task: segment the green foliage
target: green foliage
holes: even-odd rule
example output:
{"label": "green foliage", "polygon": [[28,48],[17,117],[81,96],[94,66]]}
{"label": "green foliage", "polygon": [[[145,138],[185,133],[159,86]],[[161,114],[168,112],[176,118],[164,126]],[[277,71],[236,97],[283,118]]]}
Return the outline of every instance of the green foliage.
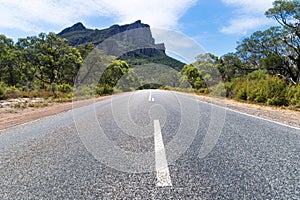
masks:
{"label": "green foliage", "polygon": [[297,0],[275,0],[273,3],[273,8],[271,8],[265,13],[267,17],[272,18],[276,20],[283,26],[289,29],[292,29],[293,32],[297,32],[299,27],[300,14],[300,2]]}
{"label": "green foliage", "polygon": [[217,66],[224,82],[228,82],[235,78],[245,75],[245,71],[243,68],[243,64],[241,60],[236,53],[228,53],[219,58],[218,61]]}
{"label": "green foliage", "polygon": [[[52,96],[55,98],[70,98],[72,95],[74,82],[84,58],[86,58],[86,63],[82,68],[81,74],[86,78],[96,80],[92,84],[98,84],[99,78],[99,73],[103,75],[100,85],[103,84],[100,94],[111,94],[114,86],[123,75],[127,73],[129,68],[126,62],[119,60],[112,61],[113,57],[104,55],[103,53],[94,49],[94,45],[90,44],[80,45],[76,48],[68,45],[66,40],[59,37],[53,33],[46,34],[42,33],[34,37],[20,38],[15,45],[11,39],[5,37],[4,35],[0,35],[0,78],[8,87],[4,87],[4,83],[0,85],[0,98],[11,98],[26,97],[30,98],[37,97],[41,97],[48,98]],[[95,91],[95,87],[91,86],[87,86],[79,89],[79,93],[86,97],[94,95]],[[103,72],[98,66],[109,67]],[[82,80],[82,84],[90,84],[87,80]],[[96,63],[94,58],[96,58]]]}
{"label": "green foliage", "polygon": [[21,94],[19,90],[14,86],[10,86],[5,88],[4,98],[7,99],[19,98]]}
{"label": "green foliage", "polygon": [[163,87],[165,86],[155,83],[147,83],[145,84],[144,84],[137,88],[137,89],[141,90],[146,89],[158,89],[162,87]]}
{"label": "green foliage", "polygon": [[60,92],[67,93],[71,93],[73,91],[73,87],[71,85],[67,84],[59,84],[61,85],[57,85],[57,90]]}
{"label": "green foliage", "polygon": [[289,104],[289,105],[296,106],[298,108],[300,108],[300,84],[299,84],[295,86],[289,86],[287,89],[286,98]]}
{"label": "green foliage", "polygon": [[134,68],[135,66],[146,65],[144,64],[154,63],[158,64],[165,65],[179,71],[183,68],[185,64],[173,58],[168,56],[160,51],[155,49],[152,50],[156,52],[151,55],[151,56],[143,54],[142,53],[137,51],[131,52],[131,56],[122,56],[117,59],[120,59],[126,61],[130,67]]}
{"label": "green foliage", "polygon": [[247,96],[248,86],[247,82],[240,79],[239,79],[235,81],[234,80],[232,91],[234,95],[233,95],[235,99],[242,100],[247,100]]}
{"label": "green foliage", "polygon": [[[185,85],[185,86],[189,84],[191,87],[195,89],[195,91],[202,93],[208,93],[211,89],[214,90],[221,85],[218,83],[222,82],[222,75],[220,72],[222,67],[219,61],[220,61],[219,58],[211,54],[207,53],[208,54],[202,54],[197,57],[197,61],[192,64],[188,65],[185,65],[181,71],[182,78],[181,76],[180,82],[181,86]],[[223,75],[225,75],[225,72],[223,68]],[[215,90],[219,92],[219,89]]]}
{"label": "green foliage", "polygon": [[265,79],[268,77],[268,74],[266,70],[259,70],[255,71],[251,73],[246,76],[248,80],[252,80]]}
{"label": "green foliage", "polygon": [[112,88],[116,86],[120,78],[127,73],[129,68],[128,64],[124,61],[118,60],[116,60],[114,61],[108,65],[101,77],[99,82],[101,86],[102,85],[106,85]]}
{"label": "green foliage", "polygon": [[129,68],[127,73],[118,80],[117,84],[114,89],[116,90],[125,92],[132,91],[136,90],[141,84],[140,83],[140,79],[142,78],[138,77],[138,76],[135,71],[137,70],[135,69]]}
{"label": "green foliage", "polygon": [[270,28],[264,31],[256,31],[249,37],[244,38],[238,45],[236,54],[242,62],[242,68],[249,73],[256,70],[267,69],[270,74],[279,74],[287,79],[291,79],[296,83],[300,82],[300,53],[299,49],[300,39],[299,25],[300,19],[300,2],[297,0],[277,0],[273,2],[273,8],[271,8],[265,13],[267,17],[275,19],[279,24],[280,26]]}
{"label": "green foliage", "polygon": [[104,84],[105,85],[98,86],[96,90],[96,94],[101,96],[104,95],[108,95],[113,94],[114,90],[111,86]]}
{"label": "green foliage", "polygon": [[268,96],[267,97],[268,99],[266,103],[268,104],[266,105],[273,105],[280,106],[284,105],[284,107],[288,103],[285,97],[286,90],[286,86],[285,82],[281,79],[277,77],[268,77],[267,81],[266,79],[267,89],[266,87]]}
{"label": "green foliage", "polygon": [[266,74],[266,72],[262,71],[255,71],[247,76],[247,77],[236,79],[230,84],[227,83],[227,86],[225,86],[227,94],[226,93],[227,97],[232,92],[234,98],[240,100],[246,100],[251,102],[260,103],[264,103],[268,105],[274,105],[279,106],[288,105],[288,102],[286,98],[287,86],[285,82],[281,79],[275,76],[271,76]]}
{"label": "green foliage", "polygon": [[[188,82],[193,88],[198,89],[200,88],[201,87],[199,83],[198,82],[196,86],[195,83],[197,81],[199,82],[201,77],[200,76],[200,72],[194,65],[190,64],[191,65],[185,65],[182,70],[181,73],[182,75]],[[197,88],[198,86],[199,88]]]}
{"label": "green foliage", "polygon": [[223,97],[228,97],[229,95],[227,91],[228,91],[226,87],[226,86],[227,85],[222,82],[220,82],[220,83],[210,88],[209,89],[209,93],[214,96]]}
{"label": "green foliage", "polygon": [[4,85],[4,83],[0,82],[0,99],[3,99],[4,97],[5,90]]}
{"label": "green foliage", "polygon": [[168,86],[162,86],[158,89],[165,90],[170,90],[172,89]]}
{"label": "green foliage", "polygon": [[208,88],[201,88],[196,91],[197,92],[201,94],[209,94],[209,92]]}
{"label": "green foliage", "polygon": [[33,59],[37,69],[36,77],[44,83],[50,84],[57,83],[55,84],[65,83],[74,84],[73,80],[77,73],[81,63],[82,63],[82,58],[79,51],[75,48],[71,47],[67,45],[67,40],[60,38],[56,35],[52,33],[47,34],[41,33],[34,44],[33,48],[35,53]]}

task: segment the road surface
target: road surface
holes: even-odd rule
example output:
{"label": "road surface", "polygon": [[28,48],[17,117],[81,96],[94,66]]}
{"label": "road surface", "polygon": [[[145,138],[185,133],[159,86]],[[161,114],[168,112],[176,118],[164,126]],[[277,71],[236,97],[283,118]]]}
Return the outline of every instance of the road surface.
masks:
{"label": "road surface", "polygon": [[158,90],[144,90],[136,92],[118,95],[110,100],[99,102],[92,105],[79,108],[75,105],[73,110],[0,131],[0,199],[162,199],[300,199],[300,133],[299,129],[265,120],[199,101],[188,95]]}

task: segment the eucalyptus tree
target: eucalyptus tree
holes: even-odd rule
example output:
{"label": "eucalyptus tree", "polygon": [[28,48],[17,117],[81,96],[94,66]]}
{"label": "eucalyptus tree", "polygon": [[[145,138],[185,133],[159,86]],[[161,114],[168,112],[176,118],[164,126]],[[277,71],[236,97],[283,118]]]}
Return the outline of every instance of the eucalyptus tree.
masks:
{"label": "eucalyptus tree", "polygon": [[279,24],[281,26],[271,27],[264,31],[257,31],[250,36],[244,39],[238,45],[236,53],[243,64],[243,67],[246,71],[251,72],[257,70],[267,69],[272,74],[277,74],[283,77],[289,78],[293,83],[300,82],[300,37],[299,33],[300,29],[300,23],[299,19],[300,11],[300,3],[296,0],[286,1],[288,0],[276,0],[273,4],[273,8],[271,8],[265,13],[267,17],[275,19]]}
{"label": "eucalyptus tree", "polygon": [[82,58],[79,51],[74,47],[69,46],[66,39],[62,39],[53,33],[46,34],[41,32],[35,40],[33,46],[33,62],[36,68],[35,76],[40,82],[44,84],[49,84],[52,88],[56,84],[60,84],[65,83],[70,84],[74,84],[74,80],[77,73],[82,62]]}

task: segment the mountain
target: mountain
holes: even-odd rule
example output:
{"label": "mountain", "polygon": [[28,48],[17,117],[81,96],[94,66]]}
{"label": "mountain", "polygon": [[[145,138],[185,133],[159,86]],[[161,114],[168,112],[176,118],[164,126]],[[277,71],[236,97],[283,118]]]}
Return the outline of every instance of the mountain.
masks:
{"label": "mountain", "polygon": [[58,33],[58,36],[67,39],[70,45],[75,46],[82,44],[92,43],[98,48],[105,51],[109,55],[113,55],[121,59],[125,60],[132,65],[143,64],[152,62],[166,65],[171,67],[177,70],[181,70],[184,65],[185,64],[165,54],[165,46],[163,43],[159,44],[156,44],[151,32],[150,25],[144,24],[139,20],[131,24],[121,25],[114,25],[108,28],[100,30],[96,29],[95,30],[86,28],[81,22],[77,23],[72,26],[65,29]]}

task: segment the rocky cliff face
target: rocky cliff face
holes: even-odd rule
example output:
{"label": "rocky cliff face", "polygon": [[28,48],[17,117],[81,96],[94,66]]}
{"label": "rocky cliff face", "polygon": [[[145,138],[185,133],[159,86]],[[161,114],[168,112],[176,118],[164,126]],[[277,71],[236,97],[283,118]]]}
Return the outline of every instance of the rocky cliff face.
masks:
{"label": "rocky cliff face", "polygon": [[115,56],[120,59],[126,60],[129,64],[134,63],[138,63],[153,62],[161,64],[167,65],[177,70],[181,70],[184,65],[185,64],[177,60],[166,55],[165,50],[165,46],[163,43],[159,44],[155,44],[155,41],[151,34],[150,25],[144,24],[139,20],[131,24],[123,25],[114,25],[108,28],[100,30],[96,29],[95,30],[86,28],[82,23],[77,23],[72,26],[61,31],[58,35],[59,36],[67,39],[70,45],[75,46],[88,43],[92,43],[101,50],[105,51],[107,55],[111,55]]}
{"label": "rocky cliff face", "polygon": [[[118,56],[122,54],[137,50],[146,55],[155,51],[165,52],[165,48],[164,44],[156,44],[151,32],[150,25],[144,24],[139,20],[134,23],[120,26],[121,25],[114,25],[106,29],[100,30],[96,30],[88,29],[81,23],[77,23],[70,27],[65,29],[58,34],[58,36],[68,39],[69,44],[74,46],[87,43],[92,43],[105,51],[110,54]],[[148,49],[155,49],[151,50]]]}

